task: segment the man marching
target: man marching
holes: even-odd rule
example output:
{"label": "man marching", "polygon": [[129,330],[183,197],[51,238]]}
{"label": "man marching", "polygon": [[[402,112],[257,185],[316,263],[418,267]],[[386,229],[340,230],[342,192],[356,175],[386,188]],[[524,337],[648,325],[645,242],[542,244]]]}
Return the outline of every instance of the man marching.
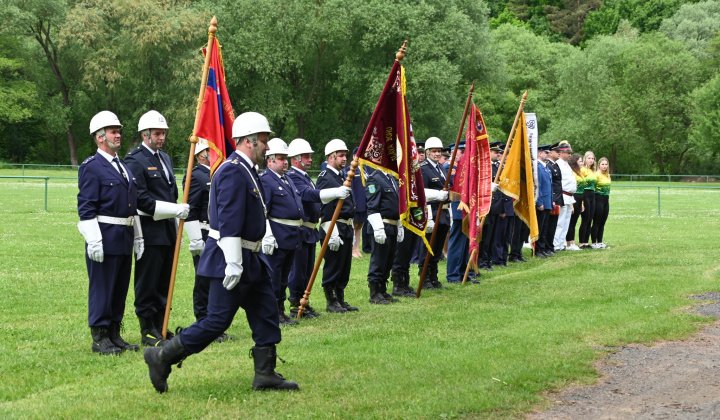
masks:
{"label": "man marching", "polygon": [[[344,186],[322,190],[318,190],[307,172],[312,164],[312,148],[306,140],[298,138],[291,142],[288,148],[292,166],[287,175],[293,182],[302,199],[304,217],[302,225],[302,241],[296,252],[288,280],[290,311],[290,317],[297,317],[300,305],[300,301],[303,296],[314,268],[316,243],[321,239],[317,226],[320,218],[321,203],[328,203],[333,200],[347,198],[350,194],[350,188]],[[302,318],[318,317],[322,315],[308,304],[303,312]]]}
{"label": "man marching", "polygon": [[[166,141],[167,132],[169,128],[165,119],[159,112],[151,110],[139,118],[138,129],[143,139],[142,144],[128,153],[125,160],[137,178],[138,192],[137,203],[142,229],[146,236],[145,258],[136,263],[134,276],[135,284],[135,310],[140,322],[142,341],[143,345],[153,346],[162,345],[163,341],[162,330],[172,268],[177,231],[176,218],[185,219],[189,213],[189,204],[177,204],[178,190],[173,170],[172,159],[162,149]],[[168,332],[168,338],[173,335]]]}
{"label": "man marching", "polygon": [[78,170],[78,212],[80,219],[78,227],[86,242],[86,264],[89,276],[88,319],[93,341],[92,352],[104,354],[116,354],[126,350],[138,351],[139,347],[126,342],[120,335],[132,265],[132,254],[134,250],[139,261],[144,253],[144,242],[136,211],[137,187],[133,172],[116,156],[121,144],[121,125],[116,115],[109,111],[102,111],[91,118],[90,133],[98,147],[96,154],[86,159]]}
{"label": "man marching", "polygon": [[207,316],[182,331],[161,348],[145,348],[144,356],[154,388],[161,393],[168,390],[167,379],[171,372],[172,365],[181,363],[188,356],[202,351],[230,326],[239,307],[244,309],[256,345],[250,350],[254,360],[255,376],[252,385],[253,390],[271,389],[286,390],[299,390],[298,383],[285,380],[283,376],[275,372],[277,354],[275,345],[281,341],[281,332],[278,321],[278,307],[269,274],[270,267],[260,251],[266,230],[266,210],[263,195],[263,188],[254,166],[263,162],[271,129],[267,120],[262,114],[247,112],[238,116],[233,125],[232,134],[237,148],[217,170],[212,181],[209,208],[209,237],[198,266],[198,275],[208,278],[210,289]]}

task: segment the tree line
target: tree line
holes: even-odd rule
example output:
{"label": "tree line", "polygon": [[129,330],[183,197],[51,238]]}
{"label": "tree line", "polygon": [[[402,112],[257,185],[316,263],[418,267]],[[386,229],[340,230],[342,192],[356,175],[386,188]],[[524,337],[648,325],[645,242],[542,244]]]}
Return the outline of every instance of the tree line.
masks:
{"label": "tree line", "polygon": [[597,156],[608,156],[614,173],[718,174],[720,111],[720,0],[403,0],[233,0],[0,0],[0,162],[77,164],[96,150],[87,128],[90,117],[103,108],[117,113],[124,125],[124,150],[138,145],[137,128],[138,117],[152,108],[164,113],[171,127],[167,149],[180,167],[187,158],[203,62],[202,53],[211,16],[217,16],[229,92],[236,115],[250,109],[267,115],[278,138],[306,138],[318,152],[331,138],[341,138],[351,145],[358,145],[396,54],[405,39],[409,41],[405,60],[409,106],[417,141],[436,135],[446,143],[454,141],[470,83],[476,82],[474,100],[483,112],[491,139],[506,141],[523,90],[530,90],[525,109],[538,115],[541,144],[569,140],[576,150],[593,150]]}

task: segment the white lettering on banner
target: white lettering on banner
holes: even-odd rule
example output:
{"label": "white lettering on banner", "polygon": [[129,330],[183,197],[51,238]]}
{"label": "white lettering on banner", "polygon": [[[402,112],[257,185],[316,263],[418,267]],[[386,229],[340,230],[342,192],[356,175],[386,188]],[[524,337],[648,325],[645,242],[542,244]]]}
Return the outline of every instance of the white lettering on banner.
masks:
{"label": "white lettering on banner", "polygon": [[531,157],[534,185],[534,196],[538,197],[538,175],[537,171],[538,159],[538,128],[536,114],[534,113],[525,113],[529,147],[531,155]]}

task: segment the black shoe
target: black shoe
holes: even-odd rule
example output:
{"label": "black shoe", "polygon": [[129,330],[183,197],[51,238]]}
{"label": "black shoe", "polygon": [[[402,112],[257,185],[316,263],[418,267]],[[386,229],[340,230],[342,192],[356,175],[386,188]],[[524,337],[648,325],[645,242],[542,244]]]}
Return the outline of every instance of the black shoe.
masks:
{"label": "black shoe", "polygon": [[108,355],[118,354],[122,353],[123,349],[117,346],[110,340],[108,331],[108,327],[100,326],[102,327],[91,327],[91,333],[93,342],[92,347],[92,352]]}
{"label": "black shoe", "polygon": [[[300,306],[300,298],[294,297],[296,298],[290,297],[288,300],[290,304],[289,317],[296,320],[298,315]],[[303,311],[301,318],[306,319],[311,319],[316,316],[311,312],[307,306]]]}
{"label": "black shoe", "polygon": [[342,308],[346,309],[346,311],[350,312],[359,311],[359,308],[350,305],[349,303],[345,301],[344,296],[345,298],[344,290],[336,287],[335,290],[335,294],[336,300]]}
{"label": "black shoe", "polygon": [[584,245],[583,245],[578,248],[582,249],[592,249],[592,246],[588,244]]}
{"label": "black shoe", "polygon": [[279,325],[284,326],[289,326],[298,325],[299,323],[298,321],[287,316],[284,312],[280,312],[279,315]]}
{"label": "black shoe", "polygon": [[520,255],[522,256],[516,257],[517,262],[529,262],[529,260],[525,259],[524,256]]}
{"label": "black shoe", "polygon": [[299,386],[296,382],[288,381],[281,375],[275,372],[277,354],[275,344],[269,346],[263,347],[254,346],[250,351],[250,355],[254,360],[254,366],[255,374],[252,385],[253,390],[264,390],[268,389],[279,390],[299,390]]}
{"label": "black shoe", "polygon": [[121,337],[120,332],[122,328],[122,324],[119,322],[111,322],[108,332],[108,336],[115,347],[118,347],[125,351],[139,351],[140,347],[137,345],[133,345],[128,343]]}
{"label": "black shoe", "polygon": [[381,289],[380,292],[385,299],[392,303],[393,302],[399,302],[399,299],[398,299],[387,293],[387,282],[380,282],[379,285]]}
{"label": "black shoe", "polygon": [[[164,322],[164,311],[161,312],[158,312],[153,316],[153,320],[155,328],[160,334],[162,338],[162,329]],[[168,328],[166,332],[165,340],[169,340],[173,338],[175,334]]]}
{"label": "black shoe", "polygon": [[219,336],[214,340],[214,341],[218,343],[221,343],[225,341],[233,340],[236,337],[228,335],[228,334],[224,332]]}
{"label": "black shoe", "polygon": [[369,292],[370,294],[369,303],[376,304],[386,305],[391,303],[382,295],[381,289],[382,291],[380,284],[375,282],[368,282]]}
{"label": "black shoe", "polygon": [[138,317],[140,323],[141,333],[141,345],[147,346],[154,347],[162,346],[167,340],[163,339],[162,334],[156,329],[152,318],[148,318]]}
{"label": "black shoe", "polygon": [[144,360],[148,366],[150,379],[155,389],[160,393],[165,393],[168,389],[167,379],[171,372],[171,365],[176,364],[181,368],[181,363],[188,355],[183,346],[180,340],[180,336],[178,335],[168,342],[162,347],[146,348],[144,351]]}
{"label": "black shoe", "polygon": [[348,310],[341,306],[337,300],[335,295],[334,286],[325,286],[323,287],[327,303],[326,311],[332,313],[346,313]]}

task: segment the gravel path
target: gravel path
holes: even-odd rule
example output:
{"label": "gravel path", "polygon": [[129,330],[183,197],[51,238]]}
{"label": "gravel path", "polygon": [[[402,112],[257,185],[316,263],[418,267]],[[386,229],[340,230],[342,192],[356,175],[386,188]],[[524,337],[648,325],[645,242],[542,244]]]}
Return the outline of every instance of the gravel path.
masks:
{"label": "gravel path", "polygon": [[[634,345],[619,347],[616,352],[600,363],[601,378],[597,385],[569,388],[559,393],[547,396],[557,404],[548,411],[531,413],[527,416],[527,420],[567,419],[720,419],[720,320],[686,341],[659,342],[652,346]],[[716,302],[702,304],[695,308],[696,312],[708,316],[720,317],[720,293],[714,292],[692,297],[698,300],[712,300]]]}

